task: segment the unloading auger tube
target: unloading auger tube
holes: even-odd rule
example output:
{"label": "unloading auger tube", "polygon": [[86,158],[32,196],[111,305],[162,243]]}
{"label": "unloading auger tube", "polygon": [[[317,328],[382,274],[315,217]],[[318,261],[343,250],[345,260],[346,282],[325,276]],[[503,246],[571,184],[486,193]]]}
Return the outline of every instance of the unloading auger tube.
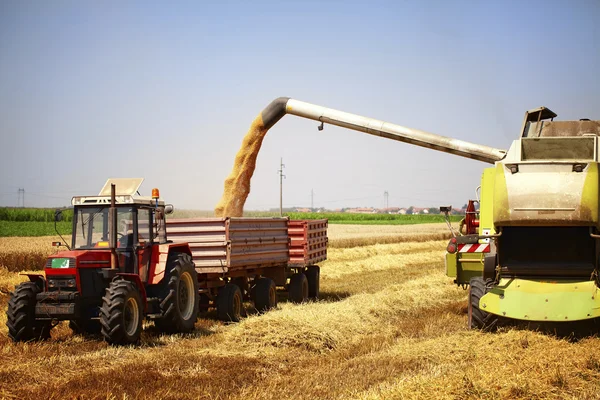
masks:
{"label": "unloading auger tube", "polygon": [[268,130],[280,120],[286,113],[358,131],[377,136],[412,144],[493,164],[505,157],[506,151],[486,146],[471,143],[418,130],[405,127],[374,119],[340,111],[284,97],[280,97],[271,102],[261,113],[264,126]]}

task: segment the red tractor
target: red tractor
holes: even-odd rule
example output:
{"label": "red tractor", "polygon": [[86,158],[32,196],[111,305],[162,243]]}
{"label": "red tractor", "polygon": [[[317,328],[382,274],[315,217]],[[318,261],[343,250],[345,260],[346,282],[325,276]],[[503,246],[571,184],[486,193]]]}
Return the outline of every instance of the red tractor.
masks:
{"label": "red tractor", "polygon": [[[14,342],[44,339],[50,337],[50,330],[60,321],[67,320],[75,333],[88,334],[101,334],[107,342],[114,344],[131,344],[139,341],[143,319],[152,319],[159,331],[171,333],[192,331],[199,311],[198,279],[188,243],[171,243],[167,241],[165,215],[172,211],[172,206],[165,206],[156,188],[152,192],[152,198],[135,195],[143,179],[113,179],[108,181],[98,196],[73,197],[74,212],[71,245],[66,245],[68,250],[49,256],[45,266],[44,275],[28,274],[29,280],[17,286],[8,303],[7,322],[10,337]],[[57,211],[57,220],[62,217]]]}

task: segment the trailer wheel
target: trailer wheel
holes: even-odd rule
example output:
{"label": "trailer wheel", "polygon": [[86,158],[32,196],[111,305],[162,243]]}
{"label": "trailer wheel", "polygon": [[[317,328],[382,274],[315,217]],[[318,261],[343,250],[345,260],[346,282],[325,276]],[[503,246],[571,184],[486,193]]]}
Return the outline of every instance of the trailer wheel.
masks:
{"label": "trailer wheel", "polygon": [[294,303],[301,303],[307,301],[309,293],[309,287],[307,277],[304,273],[296,273],[291,276],[289,286],[288,284],[289,300]]}
{"label": "trailer wheel", "polygon": [[470,281],[468,312],[468,325],[470,329],[492,330],[497,326],[498,320],[498,316],[484,311],[479,306],[481,297],[487,293],[494,285],[494,280],[490,279],[485,280],[481,277],[474,277]]}
{"label": "trailer wheel", "polygon": [[274,280],[270,278],[263,277],[255,280],[254,295],[254,300],[255,308],[260,312],[267,311],[277,306],[277,301],[276,286]]}
{"label": "trailer wheel", "polygon": [[244,312],[242,295],[239,287],[233,283],[229,283],[222,287],[217,296],[217,315],[220,320],[228,322],[239,322]]}
{"label": "trailer wheel", "polygon": [[95,335],[101,333],[101,325],[99,320],[91,319],[78,319],[69,321],[69,327],[73,332],[74,334],[79,335]]}
{"label": "trailer wheel", "polygon": [[15,290],[11,295],[6,313],[7,317],[8,336],[15,342],[37,340],[41,340],[50,338],[50,331],[52,327],[50,321],[36,321],[35,316],[36,295],[42,291],[39,285],[35,282],[23,282],[17,286]]}
{"label": "trailer wheel", "polygon": [[320,267],[313,265],[308,267],[306,271],[306,275],[308,282],[308,298],[313,300],[317,300],[319,296],[320,290]]}
{"label": "trailer wheel", "polygon": [[160,307],[162,311],[163,317],[155,320],[155,325],[160,331],[168,333],[186,333],[193,330],[199,310],[199,294],[197,273],[191,258],[187,253],[175,253],[169,262],[170,270],[167,288],[168,291],[161,302]]}
{"label": "trailer wheel", "polygon": [[141,335],[143,315],[143,306],[141,297],[135,284],[129,281],[122,279],[118,279],[111,282],[106,291],[100,313],[101,332],[107,342],[122,345],[137,343]]}

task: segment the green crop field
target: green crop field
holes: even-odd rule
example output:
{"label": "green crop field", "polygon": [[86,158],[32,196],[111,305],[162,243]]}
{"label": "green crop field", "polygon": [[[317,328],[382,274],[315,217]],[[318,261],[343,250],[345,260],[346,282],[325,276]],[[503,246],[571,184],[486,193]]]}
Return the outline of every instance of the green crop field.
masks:
{"label": "green crop field", "polygon": [[[0,208],[0,236],[56,236],[54,225],[54,209],[34,208]],[[433,223],[441,223],[445,221],[444,215],[432,215],[368,214],[336,213],[301,213],[292,212],[283,214],[293,219],[328,219],[330,224],[390,225],[407,225]],[[186,210],[177,210],[167,218],[205,218],[214,216],[211,211]],[[63,215],[63,220],[57,224],[59,233],[63,235],[70,235],[72,230],[73,210],[64,210]],[[245,217],[277,217],[279,213],[254,211],[247,211]],[[453,215],[450,217],[452,222],[459,222],[462,216]]]}

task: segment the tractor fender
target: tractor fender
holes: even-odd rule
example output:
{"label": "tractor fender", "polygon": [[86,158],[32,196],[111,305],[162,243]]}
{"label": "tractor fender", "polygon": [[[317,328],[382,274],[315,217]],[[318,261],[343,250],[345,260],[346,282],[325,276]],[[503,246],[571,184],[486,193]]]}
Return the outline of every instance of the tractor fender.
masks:
{"label": "tractor fender", "polygon": [[167,261],[170,254],[176,252],[185,253],[192,256],[192,254],[188,243],[168,243],[164,244],[158,245],[158,257],[153,257],[148,278],[148,284],[159,284],[165,277],[167,265]]}
{"label": "tractor fender", "polygon": [[116,276],[132,282],[135,284],[139,291],[144,305],[144,310],[146,313],[148,308],[147,301],[147,296],[145,287],[140,278],[139,274],[127,273],[117,273]]}
{"label": "tractor fender", "polygon": [[27,276],[30,282],[35,282],[42,291],[44,291],[47,289],[46,286],[46,281],[44,276],[40,274],[22,273],[18,274],[21,276]]}

